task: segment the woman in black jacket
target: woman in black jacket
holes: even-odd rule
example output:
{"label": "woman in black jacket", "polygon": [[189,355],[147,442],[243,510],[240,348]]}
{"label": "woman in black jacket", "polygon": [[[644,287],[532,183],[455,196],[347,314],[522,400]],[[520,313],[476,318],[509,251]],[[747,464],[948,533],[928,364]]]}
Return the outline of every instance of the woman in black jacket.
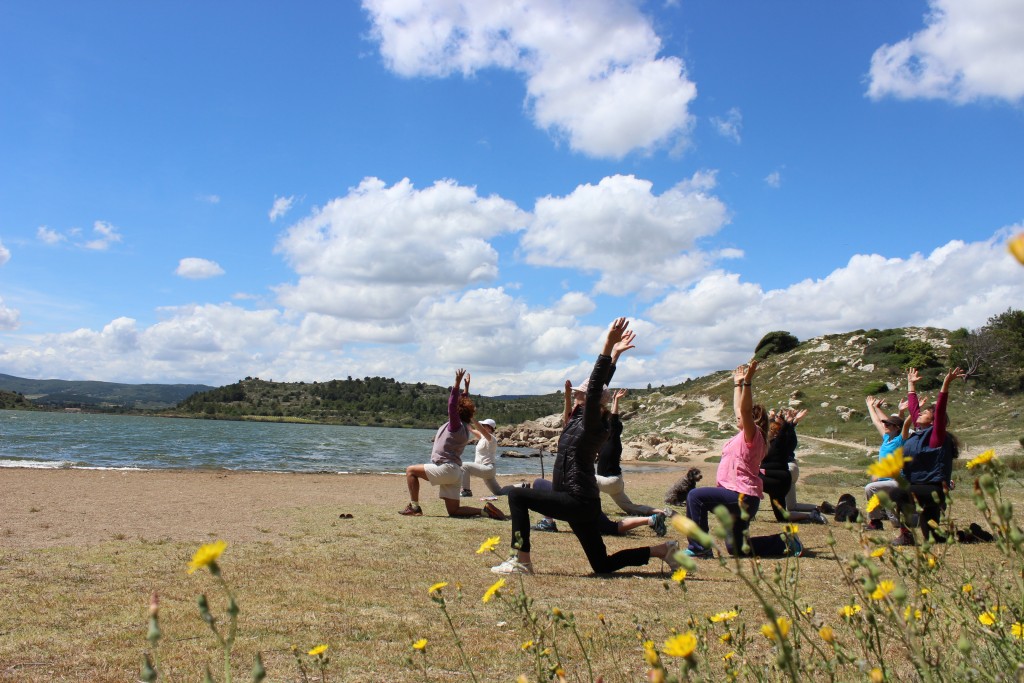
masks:
{"label": "woman in black jacket", "polygon": [[608,393],[606,386],[612,371],[612,354],[624,351],[633,335],[623,341],[628,333],[628,320],[619,317],[611,325],[605,337],[602,353],[598,357],[590,377],[580,388],[585,391],[586,401],[572,410],[559,439],[557,456],[553,467],[552,490],[514,489],[508,493],[512,522],[512,547],[517,551],[513,557],[492,568],[492,572],[500,574],[533,573],[531,553],[529,510],[567,522],[579,541],[595,573],[610,573],[627,566],[643,566],[653,557],[663,558],[673,569],[679,565],[674,556],[679,544],[673,540],[656,546],[626,549],[609,556],[601,535],[601,504],[595,469],[598,454],[610,431],[604,398]]}

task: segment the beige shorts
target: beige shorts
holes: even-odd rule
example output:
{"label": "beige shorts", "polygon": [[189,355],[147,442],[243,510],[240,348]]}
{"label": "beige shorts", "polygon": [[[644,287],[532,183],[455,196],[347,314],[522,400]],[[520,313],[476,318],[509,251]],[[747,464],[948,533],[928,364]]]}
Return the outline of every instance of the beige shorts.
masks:
{"label": "beige shorts", "polygon": [[424,465],[424,470],[428,480],[433,485],[439,487],[439,498],[459,500],[463,471],[461,466],[451,463],[436,464],[428,463]]}

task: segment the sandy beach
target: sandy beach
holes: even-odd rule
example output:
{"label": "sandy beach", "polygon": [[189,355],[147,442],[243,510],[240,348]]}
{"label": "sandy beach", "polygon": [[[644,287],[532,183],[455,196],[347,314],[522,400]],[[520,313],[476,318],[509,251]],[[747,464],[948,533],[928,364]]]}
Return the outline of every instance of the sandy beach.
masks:
{"label": "sandy beach", "polygon": [[[0,545],[23,549],[89,545],[113,540],[136,539],[191,542],[203,542],[214,536],[239,542],[270,539],[284,512],[334,506],[338,514],[391,515],[405,504],[408,498],[403,476],[391,474],[313,474],[175,470],[119,471],[112,470],[0,468]],[[686,470],[681,464],[678,471],[628,475],[631,492],[653,488],[662,492]],[[421,496],[429,515],[443,513],[435,488],[425,484]],[[520,477],[499,477],[504,484],[519,481]]]}

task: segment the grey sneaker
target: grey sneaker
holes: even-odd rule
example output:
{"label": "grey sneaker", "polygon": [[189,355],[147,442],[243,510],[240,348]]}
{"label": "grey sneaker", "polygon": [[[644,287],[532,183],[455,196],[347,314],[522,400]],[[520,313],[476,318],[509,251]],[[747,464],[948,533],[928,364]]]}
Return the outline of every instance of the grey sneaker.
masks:
{"label": "grey sneaker", "polygon": [[524,574],[533,575],[533,570],[532,563],[522,563],[513,557],[491,568],[491,572],[497,574],[509,575],[514,574]]}
{"label": "grey sneaker", "polygon": [[816,524],[827,524],[827,521],[824,517],[819,511],[815,509],[809,513],[808,520],[809,521]]}
{"label": "grey sneaker", "polygon": [[656,513],[650,516],[650,524],[657,536],[662,537],[666,535],[667,531],[665,514],[661,513]]}
{"label": "grey sneaker", "polygon": [[472,491],[469,489],[462,489],[460,493],[460,497],[466,498],[468,497],[472,497]]}
{"label": "grey sneaker", "polygon": [[558,532],[557,524],[554,521],[547,518],[542,518],[539,522],[531,526],[531,529],[537,531],[554,532]]}
{"label": "grey sneaker", "polygon": [[713,550],[710,548],[705,548],[698,551],[688,547],[682,551],[687,556],[700,559],[713,559]]}

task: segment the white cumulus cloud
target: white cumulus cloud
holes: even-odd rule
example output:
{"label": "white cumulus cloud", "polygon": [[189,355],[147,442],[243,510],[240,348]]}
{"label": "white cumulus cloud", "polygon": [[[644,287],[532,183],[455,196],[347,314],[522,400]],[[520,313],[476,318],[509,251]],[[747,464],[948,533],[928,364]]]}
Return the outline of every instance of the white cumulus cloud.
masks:
{"label": "white cumulus cloud", "polygon": [[0,241],[0,266],[2,266],[9,262],[11,257],[11,253],[9,249]]}
{"label": "white cumulus cloud", "polygon": [[1018,0],[930,0],[930,12],[925,18],[926,27],[905,40],[877,48],[871,59],[868,95],[875,99],[890,95],[902,99],[918,98],[941,99],[962,103],[984,98],[996,98],[1016,103],[1024,99],[1024,4]]}
{"label": "white cumulus cloud", "polygon": [[781,171],[775,170],[770,173],[766,176],[764,180],[767,185],[772,188],[777,189],[782,185]]}
{"label": "white cumulus cloud", "polygon": [[294,204],[295,198],[294,196],[289,196],[287,197],[276,197],[268,214],[270,221],[274,222],[279,218],[283,216],[289,212]]}
{"label": "white cumulus cloud", "polygon": [[700,173],[656,196],[650,181],[622,175],[606,177],[596,185],[581,185],[566,197],[547,197],[537,201],[532,222],[522,238],[522,247],[528,262],[538,265],[574,268],[601,274],[595,291],[618,294],[642,293],[652,297],[669,286],[686,284],[706,271],[710,257],[695,247],[698,239],[715,233],[729,220],[725,204],[709,193],[715,183],[713,174]]}
{"label": "white cumulus cloud", "polygon": [[218,276],[223,275],[225,271],[219,264],[214,261],[202,258],[194,257],[187,257],[180,260],[175,272],[179,276],[189,279],[205,279]]}
{"label": "white cumulus cloud", "polygon": [[428,0],[412,3],[405,0],[364,0],[385,63],[400,76],[446,76],[454,72],[469,75],[488,67],[512,70],[525,77],[528,105],[536,125],[566,138],[572,149],[591,156],[619,158],[635,150],[647,150],[663,145],[683,145],[693,122],[687,107],[697,94],[680,58],[659,56],[662,45],[650,22],[634,3],[611,0],[590,0],[585,3],[552,2],[548,0],[523,0],[513,3],[479,2],[471,0]]}
{"label": "white cumulus cloud", "polygon": [[275,249],[299,275],[298,281],[277,287],[278,299],[289,311],[329,315],[365,323],[378,322],[384,335],[394,335],[394,325],[402,326],[415,307],[428,298],[496,278],[498,271],[498,253],[487,240],[522,227],[528,220],[515,204],[499,197],[480,197],[473,188],[461,186],[451,181],[442,181],[418,191],[407,178],[389,187],[379,179],[369,177],[343,197],[337,198],[285,231]]}

